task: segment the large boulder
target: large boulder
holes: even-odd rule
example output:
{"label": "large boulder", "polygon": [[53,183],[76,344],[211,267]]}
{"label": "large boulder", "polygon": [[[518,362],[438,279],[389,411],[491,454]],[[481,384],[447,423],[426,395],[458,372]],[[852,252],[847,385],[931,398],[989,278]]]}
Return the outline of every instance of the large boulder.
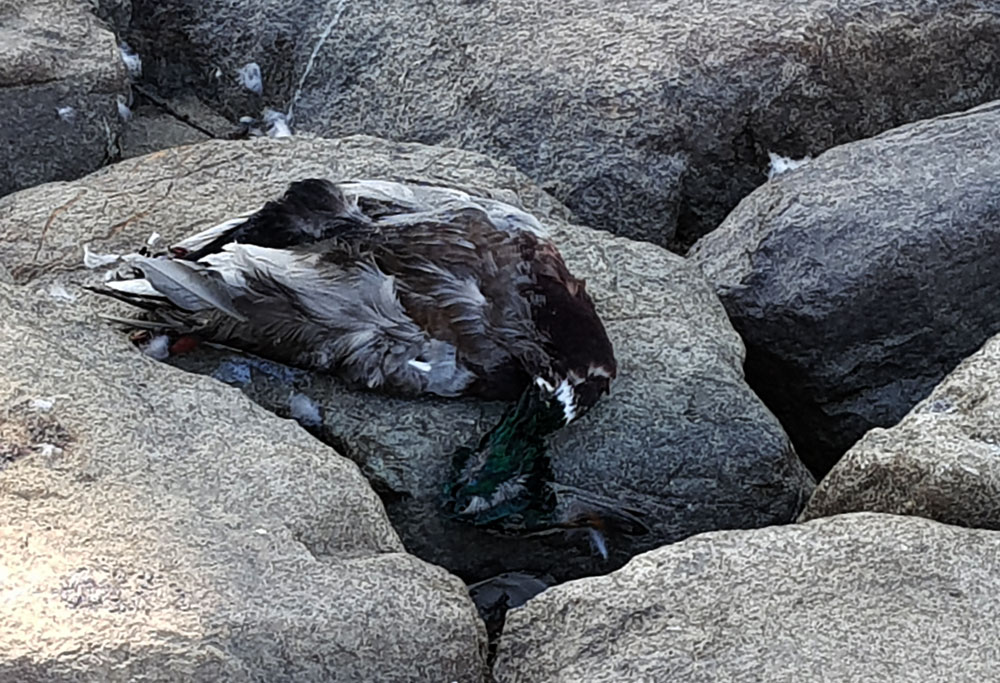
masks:
{"label": "large boulder", "polygon": [[807,519],[856,511],[868,511],[916,515],[952,524],[1000,530],[1000,335],[988,341],[983,348],[960,365],[898,424],[888,429],[874,428],[851,448],[819,485],[802,516]]}
{"label": "large boulder", "polygon": [[625,568],[610,575],[554,587],[508,614],[493,673],[498,683],[562,682],[663,681],[748,683],[760,681],[908,683],[912,681],[980,682],[997,680],[996,662],[1000,659],[1000,533],[961,529],[918,518],[862,514],[836,517],[800,525],[705,534],[634,558]]}
{"label": "large boulder", "polygon": [[867,140],[838,147],[768,183],[747,197],[716,231],[702,239],[689,254],[713,284],[747,346],[747,380],[783,422],[804,461],[816,472],[825,472],[868,429],[895,424],[951,370],[1000,329],[1000,166],[999,101],[961,113],[908,125]]}
{"label": "large boulder", "polygon": [[[625,3],[565,0],[555,5],[513,1],[420,4],[359,0],[233,2],[229,0],[135,0],[130,38],[146,58],[150,77],[164,87],[191,88],[233,117],[258,113],[264,104],[292,113],[298,129],[328,136],[358,133],[458,147],[487,153],[513,163],[571,208],[586,224],[662,244],[688,244],[717,225],[737,202],[763,180],[769,150],[798,156],[877,133],[900,124],[979,104],[1000,95],[1000,21],[993,0],[936,0],[932,2],[845,0],[714,0],[697,4],[680,0],[635,0]],[[263,78],[260,95],[239,74],[250,62],[258,65]]]}
{"label": "large boulder", "polygon": [[117,140],[122,124],[118,112],[118,98],[128,99],[130,84],[114,37],[80,0],[0,0],[0,122],[0,195],[48,181],[77,178],[98,168],[116,153]]}
{"label": "large boulder", "polygon": [[0,264],[14,281],[42,289],[58,284],[74,295],[73,283],[92,282],[96,276],[81,269],[81,244],[101,253],[135,249],[155,230],[168,241],[257,206],[282,192],[290,180],[305,177],[417,177],[469,187],[520,204],[538,215],[550,228],[571,269],[586,279],[615,346],[621,373],[606,401],[553,440],[553,465],[559,480],[623,500],[642,509],[652,533],[631,541],[613,539],[610,564],[591,551],[587,537],[515,539],[494,536],[441,517],[439,497],[450,474],[450,454],[495,424],[503,405],[474,401],[402,400],[348,390],[329,377],[316,376],[209,349],[177,360],[184,366],[239,385],[264,406],[314,422],[314,431],[360,465],[386,502],[390,516],[410,550],[473,581],[507,570],[547,573],[558,579],[614,568],[634,553],[708,529],[761,526],[793,520],[813,487],[811,477],[793,453],[780,426],[742,380],[743,347],[710,287],[692,265],[664,250],[565,222],[567,211],[515,170],[479,155],[456,150],[354,137],[341,140],[304,139],[210,142],[128,160],[77,183],[54,184],[20,193],[0,203]]}
{"label": "large boulder", "polygon": [[277,418],[223,383],[185,373],[136,354],[126,339],[95,322],[86,308],[55,302],[0,284],[0,601],[5,607],[0,633],[0,681],[290,680],[482,680],[486,634],[460,580],[405,553],[378,500],[355,466],[312,438],[293,422]]}

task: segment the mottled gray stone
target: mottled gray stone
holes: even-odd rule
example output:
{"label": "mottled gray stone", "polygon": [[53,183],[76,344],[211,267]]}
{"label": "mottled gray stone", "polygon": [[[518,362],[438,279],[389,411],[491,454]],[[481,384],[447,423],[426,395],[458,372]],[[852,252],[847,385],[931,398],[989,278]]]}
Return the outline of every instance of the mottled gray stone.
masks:
{"label": "mottled gray stone", "polygon": [[77,182],[25,191],[0,203],[0,259],[15,280],[43,288],[60,269],[66,282],[96,281],[98,275],[81,271],[81,243],[111,253],[138,247],[153,230],[170,240],[258,206],[283,192],[289,180],[306,177],[421,177],[473,187],[525,206],[546,221],[572,270],[585,278],[615,345],[621,371],[609,398],[553,441],[553,466],[560,481],[609,495],[642,508],[653,532],[631,542],[612,541],[613,561],[606,565],[591,551],[587,537],[502,538],[441,518],[439,497],[450,474],[450,454],[494,425],[503,405],[475,401],[405,400],[348,390],[332,378],[306,375],[208,350],[177,360],[186,367],[238,383],[258,402],[286,415],[292,392],[302,392],[322,406],[324,422],[319,432],[342,453],[355,460],[385,499],[390,516],[409,550],[473,580],[510,570],[547,573],[561,579],[615,567],[634,553],[707,529],[769,525],[794,520],[814,485],[778,424],[742,380],[743,347],[713,292],[694,267],[663,249],[566,223],[566,210],[513,169],[476,154],[450,149],[391,143],[360,136],[337,141],[301,139],[211,142],[128,160]]}
{"label": "mottled gray stone", "polygon": [[760,681],[905,683],[920,682],[979,683],[998,680],[997,663],[1000,659],[1000,533],[962,529],[912,517],[860,514],[840,516],[798,525],[706,534],[635,557],[626,567],[610,575],[550,588],[525,606],[509,612],[493,672],[498,683],[596,683],[628,681],[703,683],[747,683]]}
{"label": "mottled gray stone", "polygon": [[0,284],[0,457],[0,511],[0,681],[235,681],[482,680],[486,634],[460,580],[405,553],[378,499],[354,465],[312,438],[294,423],[275,417],[223,383],[191,375],[143,357],[121,335],[95,322],[90,310],[69,302],[54,302],[22,289]]}
{"label": "mottled gray stone", "polygon": [[954,367],[1000,329],[1000,169],[1000,103],[993,103],[964,112],[908,125],[879,136],[832,149],[798,169],[769,182],[747,197],[716,231],[702,239],[689,254],[713,284],[747,346],[747,375],[750,383],[783,422],[804,461],[815,471],[825,472],[866,430],[894,425]]}
{"label": "mottled gray stone", "polygon": [[0,195],[48,181],[76,178],[97,169],[115,152],[121,125],[117,109],[117,96],[128,97],[129,85],[113,34],[77,0],[0,0],[0,166]]}
{"label": "mottled gray stone", "polygon": [[[768,150],[801,157],[911,121],[978,104],[1000,95],[1000,15],[993,0],[813,0],[790,3],[785,0],[633,0],[616,4],[594,0],[390,3],[374,0],[264,0],[135,0],[131,40],[141,47],[157,83],[195,91],[233,117],[256,115],[264,104],[293,113],[298,129],[328,136],[362,133],[481,151],[511,162],[564,202],[588,225],[663,244],[689,243],[715,227],[741,198],[764,179]],[[260,64],[265,79],[262,97],[240,87],[234,74],[251,60]]]}
{"label": "mottled gray stone", "polygon": [[915,515],[963,526],[1000,529],[1000,337],[993,337],[982,349],[961,364],[898,424],[888,429],[873,429],[848,451],[821,483],[807,505],[802,518],[808,519],[856,511],[867,511]]}
{"label": "mottled gray stone", "polygon": [[162,149],[200,142],[209,139],[208,135],[178,118],[152,105],[145,105],[134,109],[132,119],[124,128],[121,139],[122,158],[129,158],[151,153]]}
{"label": "mottled gray stone", "polygon": [[105,21],[109,27],[119,34],[124,34],[128,29],[131,20],[132,8],[131,0],[85,0],[90,7],[92,12],[99,18]]}

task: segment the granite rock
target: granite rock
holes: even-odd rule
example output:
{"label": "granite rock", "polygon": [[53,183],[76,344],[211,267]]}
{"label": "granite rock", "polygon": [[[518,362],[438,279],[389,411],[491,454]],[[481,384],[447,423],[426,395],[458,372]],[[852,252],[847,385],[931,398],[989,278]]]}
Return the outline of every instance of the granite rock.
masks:
{"label": "granite rock", "polygon": [[126,338],[95,322],[85,307],[21,289],[0,284],[0,588],[4,617],[0,630],[0,681],[103,681],[483,680],[486,633],[460,580],[406,553],[380,502],[355,465],[306,434],[298,425],[266,412],[230,386],[172,368],[137,354]]}
{"label": "granite rock", "polygon": [[1000,330],[1000,199],[995,187],[1000,180],[1000,101],[963,112],[915,123],[866,140],[840,146],[759,188],[740,203],[718,230],[699,241],[688,255],[710,279],[747,347],[748,382],[779,417],[804,461],[817,473],[825,473],[869,428],[893,426],[960,362]]}
{"label": "granite rock", "polygon": [[872,514],[856,514],[773,528],[709,533],[641,555],[615,573],[550,588],[523,607],[509,612],[493,672],[497,683],[655,681],[697,683],[765,681],[907,683],[914,681],[980,682],[997,680],[996,662],[1000,659],[1000,533],[951,527],[924,519]]}
{"label": "granite rock", "polygon": [[1000,360],[1000,337],[993,337],[977,352],[961,364],[899,423],[888,429],[874,428],[851,448],[819,485],[803,513],[803,518],[808,519],[856,511],[868,511],[922,516],[950,524],[1000,530]]}

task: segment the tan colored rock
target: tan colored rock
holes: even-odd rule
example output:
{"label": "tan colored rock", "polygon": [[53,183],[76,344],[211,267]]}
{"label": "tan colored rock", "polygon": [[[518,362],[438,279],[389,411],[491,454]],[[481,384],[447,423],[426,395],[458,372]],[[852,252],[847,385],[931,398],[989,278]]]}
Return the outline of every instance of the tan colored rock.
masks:
{"label": "tan colored rock", "polygon": [[122,124],[118,114],[117,97],[128,98],[129,86],[114,35],[90,12],[87,4],[78,0],[0,0],[0,118],[0,195],[47,181],[76,178],[97,169],[116,153],[117,140]]}
{"label": "tan colored rock", "polygon": [[996,336],[953,371],[897,425],[887,429],[873,429],[850,449],[818,486],[803,513],[803,520],[855,511],[868,511],[921,516],[956,525],[1000,530],[1000,336]]}
{"label": "tan colored rock", "polygon": [[292,422],[275,417],[223,383],[175,370],[138,354],[125,338],[95,321],[87,307],[47,301],[23,289],[0,285],[0,605],[0,681],[33,681],[407,680],[481,680],[486,634],[460,580],[405,553],[377,498],[354,465],[318,442]]}
{"label": "tan colored rock", "polygon": [[[642,508],[652,532],[640,538],[612,541],[613,561],[607,564],[592,551],[587,536],[506,539],[442,517],[439,497],[451,474],[450,456],[456,447],[473,441],[495,422],[503,406],[476,401],[406,400],[347,390],[332,378],[314,377],[224,353],[205,351],[176,360],[186,368],[239,384],[258,402],[287,416],[291,396],[304,393],[323,408],[322,437],[356,462],[385,499],[390,516],[410,551],[474,581],[505,571],[548,573],[560,579],[609,570],[637,552],[708,529],[758,526],[793,521],[814,485],[777,423],[742,381],[742,345],[707,283],[690,264],[660,248],[566,223],[567,211],[514,169],[478,155],[453,149],[397,144],[363,136],[338,140],[294,139],[200,144],[126,161],[75,183],[46,186],[0,201],[0,260],[16,281],[44,290],[54,278],[76,292],[73,282],[99,282],[99,274],[81,269],[81,244],[101,253],[135,249],[155,230],[168,241],[263,204],[282,193],[290,180],[306,177],[418,177],[475,188],[525,206],[546,221],[572,270],[585,278],[616,347],[620,371],[609,398],[553,441],[553,467],[560,482],[601,492]],[[96,307],[95,297],[87,295],[80,304]]]}
{"label": "tan colored rock", "polygon": [[682,681],[686,683],[746,683],[763,681],[907,683],[920,682],[979,683],[998,680],[996,664],[1000,657],[1000,533],[958,528],[918,518],[858,513],[767,529],[708,533],[641,555],[616,573],[553,587],[509,614],[493,672],[498,683],[587,683]]}

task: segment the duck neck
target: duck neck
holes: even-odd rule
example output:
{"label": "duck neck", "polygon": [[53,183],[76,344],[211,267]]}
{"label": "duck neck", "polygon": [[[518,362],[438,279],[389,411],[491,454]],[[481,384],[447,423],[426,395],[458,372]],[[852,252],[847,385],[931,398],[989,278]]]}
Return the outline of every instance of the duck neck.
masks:
{"label": "duck neck", "polygon": [[503,418],[487,437],[493,442],[499,441],[508,442],[527,439],[542,439],[563,427],[566,423],[563,405],[553,395],[543,395],[543,391],[536,385],[532,384],[522,394],[517,403]]}
{"label": "duck neck", "polygon": [[[545,455],[546,451],[545,438],[565,425],[561,404],[553,397],[544,395],[539,387],[532,385],[524,391],[515,405],[507,411],[498,424],[481,438],[477,451],[486,455],[486,462],[483,469],[499,477],[505,477],[516,471],[536,476],[543,475],[548,465]],[[479,477],[483,483],[491,477]]]}

